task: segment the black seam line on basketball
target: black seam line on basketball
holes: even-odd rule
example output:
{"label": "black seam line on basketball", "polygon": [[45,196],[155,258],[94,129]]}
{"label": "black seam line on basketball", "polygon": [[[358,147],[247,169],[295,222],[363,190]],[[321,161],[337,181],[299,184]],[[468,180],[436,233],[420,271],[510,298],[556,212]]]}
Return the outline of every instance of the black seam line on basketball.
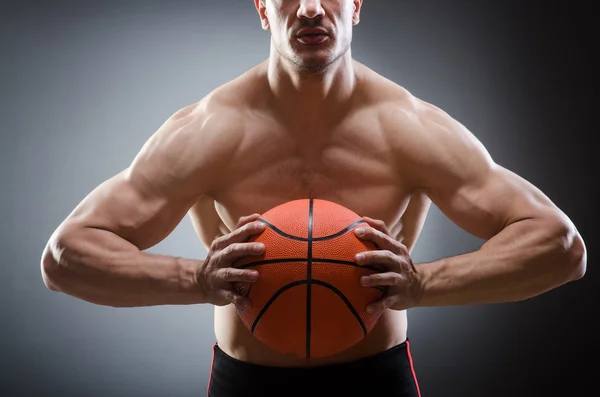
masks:
{"label": "black seam line on basketball", "polygon": [[254,321],[251,327],[251,332],[254,333],[257,325],[260,320],[267,310],[271,305],[282,293],[291,288],[299,285],[306,284],[308,280],[301,280],[292,282],[285,285],[275,292],[271,297],[265,304],[261,309]]}
{"label": "black seam line on basketball", "polygon": [[313,226],[313,212],[314,200],[310,198],[309,202],[308,225],[307,269],[306,308],[306,358],[310,358],[311,344],[311,300],[312,292],[311,294],[312,272],[312,262]]}
{"label": "black seam line on basketball", "polygon": [[[237,266],[238,269],[245,269],[251,267],[263,265],[275,264],[279,263],[302,262],[306,261],[306,258],[282,258],[280,259],[275,259],[265,260],[250,262],[240,266]],[[362,267],[370,270],[377,271],[386,270],[374,265],[360,265],[355,262],[339,260],[320,258],[313,258],[311,262],[327,263],[343,265],[351,266],[356,267]]]}
{"label": "black seam line on basketball", "polygon": [[340,297],[344,302],[348,308],[352,313],[358,322],[363,331],[363,335],[366,336],[367,332],[366,327],[359,314],[345,295],[338,289],[334,286],[326,282],[316,279],[312,279],[312,283],[325,287],[329,289]]}
{"label": "black seam line on basketball", "polygon": [[[261,218],[257,220],[268,226],[272,230],[278,234],[282,236],[293,240],[302,241],[309,241],[309,238],[306,238],[292,235],[284,232],[273,225],[269,222]],[[359,220],[342,229],[342,230],[331,235],[320,237],[314,238],[310,241],[322,241],[335,238],[345,233],[350,230],[358,224],[367,223],[363,220]]]}
{"label": "black seam line on basketball", "polygon": [[[309,285],[309,280],[300,280],[298,281],[292,282],[285,285],[275,292],[262,308],[255,319],[251,327],[251,332],[254,334],[257,325],[262,317],[273,303],[283,292],[296,286],[305,284]],[[347,298],[341,291],[334,286],[326,282],[316,279],[312,279],[311,282],[312,283],[322,286],[330,290],[340,297],[359,323],[364,335],[366,336],[366,327],[360,316],[349,300]]]}

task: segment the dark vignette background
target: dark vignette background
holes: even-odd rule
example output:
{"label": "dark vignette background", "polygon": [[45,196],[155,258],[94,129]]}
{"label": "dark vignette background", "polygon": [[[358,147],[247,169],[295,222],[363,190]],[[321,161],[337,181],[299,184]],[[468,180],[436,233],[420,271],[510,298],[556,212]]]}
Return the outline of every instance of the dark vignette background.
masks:
{"label": "dark vignette background", "polygon": [[[52,230],[93,187],[127,166],[144,142],[170,114],[267,58],[269,37],[261,28],[251,0],[182,0],[24,1],[1,1],[0,22],[1,237],[0,378],[1,396],[204,396],[213,338],[212,309],[206,306],[117,309],[91,305],[44,289],[39,270],[39,256]],[[409,312],[414,361],[424,397],[462,397],[591,396],[597,391],[598,326],[593,322],[598,299],[596,210],[598,174],[594,173],[597,108],[596,47],[591,10],[578,2],[443,0],[365,0],[361,23],[355,30],[353,56],[424,99],[440,106],[464,124],[486,145],[496,161],[536,184],[573,219],[588,245],[588,273],[584,279],[525,302],[452,308],[415,309]],[[482,243],[459,230],[433,208],[413,256],[416,262],[469,251]],[[205,253],[186,218],[171,236],[150,251],[202,259]]]}

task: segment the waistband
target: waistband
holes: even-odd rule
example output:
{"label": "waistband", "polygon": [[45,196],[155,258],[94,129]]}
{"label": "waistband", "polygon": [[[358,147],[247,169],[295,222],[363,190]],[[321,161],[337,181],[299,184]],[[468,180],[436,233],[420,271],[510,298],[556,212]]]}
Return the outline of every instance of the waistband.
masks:
{"label": "waistband", "polygon": [[269,376],[273,376],[275,372],[288,374],[294,373],[310,375],[316,373],[339,372],[350,373],[346,371],[367,370],[371,371],[385,369],[408,361],[412,366],[409,345],[410,342],[407,340],[399,344],[379,353],[352,361],[306,367],[281,367],[256,364],[239,360],[226,354],[216,343],[213,347],[213,363],[221,364],[246,373],[251,372],[259,376],[261,372],[268,373]]}

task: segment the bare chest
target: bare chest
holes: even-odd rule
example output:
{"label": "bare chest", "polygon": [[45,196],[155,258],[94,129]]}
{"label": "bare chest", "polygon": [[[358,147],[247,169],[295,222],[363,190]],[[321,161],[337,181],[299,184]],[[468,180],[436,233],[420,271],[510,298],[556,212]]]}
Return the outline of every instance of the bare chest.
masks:
{"label": "bare chest", "polygon": [[247,131],[244,143],[232,158],[228,169],[223,171],[220,186],[210,194],[215,199],[215,208],[226,226],[231,230],[239,218],[254,213],[262,213],[275,206],[291,200],[303,198],[318,198],[332,201],[345,206],[361,215],[383,220],[390,226],[398,221],[407,205],[410,193],[397,168],[395,156],[387,143],[383,132],[375,125],[365,122],[343,123],[333,130],[321,131],[290,132],[276,126],[261,128],[254,127]]}

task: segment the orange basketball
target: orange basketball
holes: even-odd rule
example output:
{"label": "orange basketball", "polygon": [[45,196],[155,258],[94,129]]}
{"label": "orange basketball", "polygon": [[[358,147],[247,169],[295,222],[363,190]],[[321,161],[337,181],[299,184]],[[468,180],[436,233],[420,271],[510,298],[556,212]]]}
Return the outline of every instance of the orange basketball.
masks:
{"label": "orange basketball", "polygon": [[360,285],[360,276],[379,272],[376,268],[357,264],[353,258],[358,252],[376,249],[374,244],[358,240],[353,230],[367,223],[358,215],[341,205],[329,201],[316,199],[303,199],[287,202],[264,213],[259,219],[267,226],[263,232],[254,236],[249,240],[264,243],[265,251],[263,255],[244,258],[235,262],[234,267],[257,269],[260,278],[254,283],[238,285],[238,291],[251,299],[251,307],[242,310],[238,308],[238,314],[254,336],[271,348],[284,354],[308,358],[328,356],[347,349],[362,340],[372,330],[381,313],[368,314],[365,306],[381,297],[382,288],[365,287]]}

